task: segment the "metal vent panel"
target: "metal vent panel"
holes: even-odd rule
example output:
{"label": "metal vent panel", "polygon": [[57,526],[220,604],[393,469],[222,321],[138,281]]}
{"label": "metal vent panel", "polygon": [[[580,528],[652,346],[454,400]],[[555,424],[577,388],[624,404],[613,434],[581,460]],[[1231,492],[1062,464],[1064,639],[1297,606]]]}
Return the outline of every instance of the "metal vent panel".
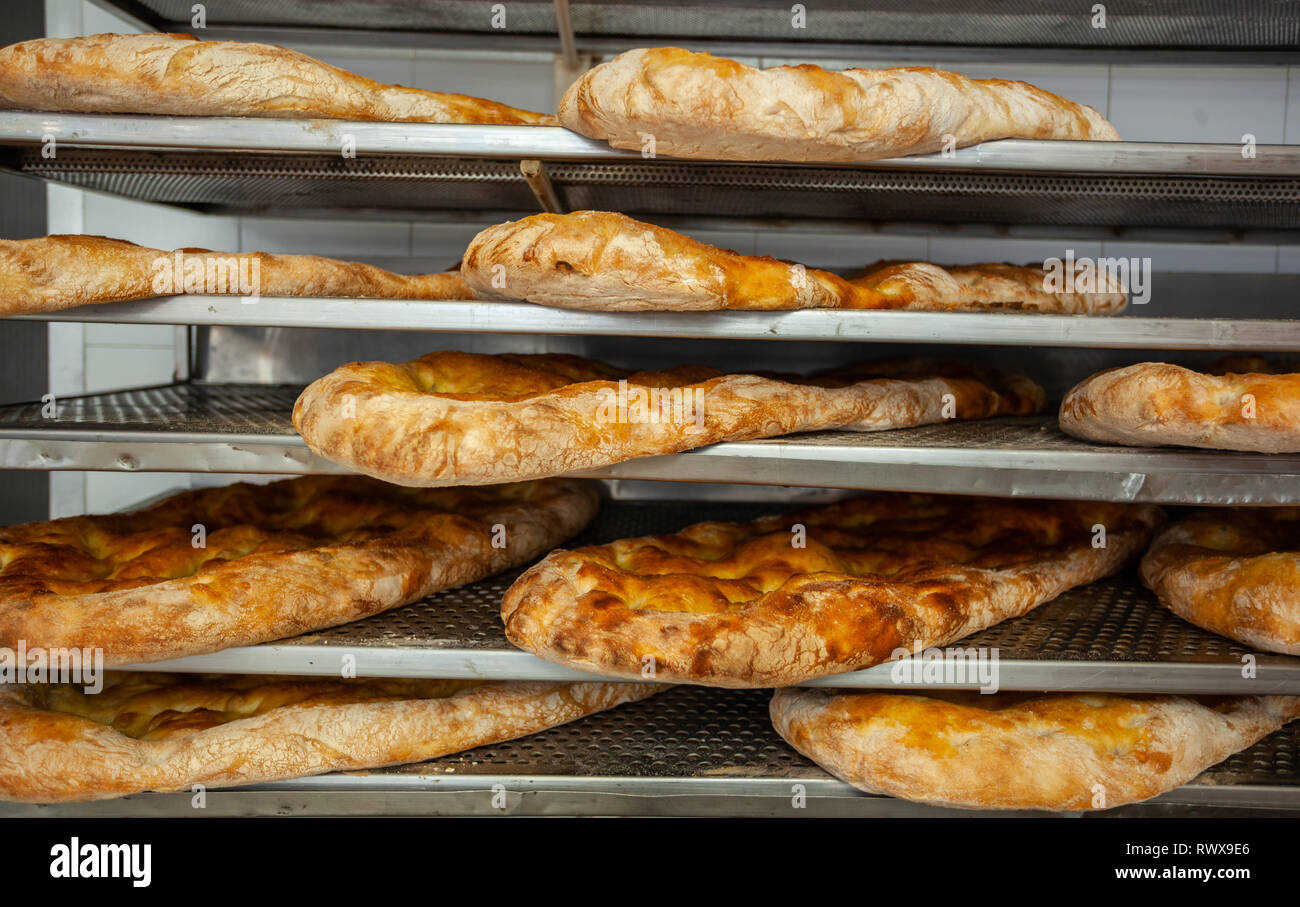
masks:
{"label": "metal vent panel", "polygon": [[[576,0],[570,4],[573,27],[579,36],[750,40],[796,42],[848,42],[1015,46],[1232,48],[1251,47],[1293,47],[1300,44],[1300,25],[1293,9],[1280,0],[1251,0],[1226,6],[1213,0],[1143,0],[1112,9],[1104,29],[1093,27],[1091,6],[1056,0],[986,0],[976,5],[944,0],[824,0],[811,9],[802,28],[793,29],[789,3],[757,0],[660,0],[649,2]],[[349,0],[345,2],[313,3],[302,0],[216,0],[208,3],[210,24],[249,26],[283,26],[481,32],[492,31],[491,16],[484,4],[470,0]],[[546,0],[516,0],[509,5],[509,33],[555,35],[554,5]],[[140,6],[165,22],[185,28],[192,17],[189,0],[138,0]],[[122,3],[129,11],[136,4]]]}
{"label": "metal vent panel", "polygon": [[[551,163],[551,177],[566,208],[620,210],[633,215],[1003,223],[1067,226],[1107,226],[1238,229],[1293,229],[1300,226],[1300,178],[1281,176],[1242,178],[1222,176],[919,170],[669,163],[657,161],[640,163]],[[270,208],[440,210],[481,209],[535,211],[538,204],[513,162],[470,158],[366,155],[350,160],[323,154],[194,153],[62,148],[57,159],[44,159],[37,148],[22,148],[11,166],[28,175],[144,200],[185,205],[257,210]]]}

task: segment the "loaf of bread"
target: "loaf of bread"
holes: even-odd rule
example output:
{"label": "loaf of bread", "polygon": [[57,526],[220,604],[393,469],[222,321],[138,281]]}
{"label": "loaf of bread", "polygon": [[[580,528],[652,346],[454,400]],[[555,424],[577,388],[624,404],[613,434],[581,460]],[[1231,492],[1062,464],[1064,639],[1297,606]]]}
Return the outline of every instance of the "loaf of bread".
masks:
{"label": "loaf of bread", "polygon": [[1042,268],[996,263],[944,267],[925,262],[879,262],[848,278],[769,257],[742,255],[615,212],[580,211],[567,214],[539,214],[484,229],[468,245],[462,267],[466,280],[482,297],[521,299],[543,305],[600,311],[775,310],[814,308],[895,309],[938,311],[1015,311],[1070,314],[1113,314],[1128,304],[1124,284],[1104,275],[1096,292],[1070,292],[1047,289],[1049,273]]}
{"label": "loaf of bread", "polygon": [[567,90],[559,106],[559,121],[568,128],[620,148],[685,158],[752,161],[851,162],[938,151],[1003,138],[1097,140],[1118,140],[1116,129],[1095,110],[1019,81],[979,80],[926,67],[829,71],[810,64],[759,69],[731,60],[669,47],[631,50],[588,71]]}
{"label": "loaf of bread", "polygon": [[403,276],[363,263],[341,261],[312,255],[214,252],[202,249],[159,250],[101,236],[55,235],[27,240],[0,240],[0,316],[56,311],[86,304],[185,294],[215,295],[424,299],[474,299],[474,294],[458,271]]}
{"label": "loaf of bread", "polygon": [[91,113],[125,113],[191,116],[311,117],[352,120],[511,125],[554,125],[553,117],[470,96],[386,85],[329,65],[301,53],[273,45],[227,41],[202,41],[184,34],[101,34],[87,37],[37,39],[0,48],[0,102],[4,107]]}

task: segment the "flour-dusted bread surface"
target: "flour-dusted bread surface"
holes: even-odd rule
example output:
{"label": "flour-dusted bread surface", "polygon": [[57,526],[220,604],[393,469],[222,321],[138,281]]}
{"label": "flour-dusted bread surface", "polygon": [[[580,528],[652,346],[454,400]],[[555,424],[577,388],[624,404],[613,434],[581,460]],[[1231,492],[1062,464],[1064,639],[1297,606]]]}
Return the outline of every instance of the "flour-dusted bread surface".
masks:
{"label": "flour-dusted bread surface", "polygon": [[279,639],[356,620],[532,560],[578,532],[594,517],[599,501],[590,484],[568,479],[488,488],[407,489],[356,476],[310,476],[262,485],[240,484],[183,492],[134,513],[76,517],[0,528],[0,647],[102,648],[105,664],[119,665],[168,659]]}
{"label": "flour-dusted bread surface", "polygon": [[1082,439],[1136,446],[1170,445],[1271,453],[1300,452],[1300,374],[1233,373],[1209,374],[1167,363],[1147,362],[1100,372],[1071,389],[1063,399],[1059,418],[1061,430]]}
{"label": "flour-dusted bread surface", "polygon": [[1110,314],[1122,310],[1128,301],[1125,288],[1117,282],[1102,293],[1051,292],[1045,289],[1046,270],[998,263],[945,267],[923,262],[880,262],[849,278],[768,257],[743,255],[697,241],[683,235],[612,212],[583,211],[566,214],[539,214],[484,229],[468,246],[462,267],[465,278],[481,296],[521,299],[544,305],[601,311],[837,308],[966,311],[1007,310],[1077,314]]}
{"label": "flour-dusted bread surface", "polygon": [[141,299],[182,293],[279,297],[329,297],[423,299],[474,299],[475,295],[458,271],[417,275],[400,275],[366,264],[300,254],[231,253],[192,248],[164,251],[104,237],[83,235],[53,235],[25,240],[0,240],[0,316],[57,311],[85,304]]}
{"label": "flour-dusted bread surface", "polygon": [[1300,715],[1300,697],[1271,696],[1206,698],[1056,693],[934,693],[923,695],[791,688],[775,691],[770,710],[775,728],[787,742],[835,776],[863,790],[938,806],[984,809],[1098,810],[1146,800],[1192,781],[1205,770],[1253,744]]}
{"label": "flour-dusted bread surface", "polygon": [[1183,618],[1207,630],[1264,651],[1300,656],[1300,510],[1289,508],[1210,509],[1196,513],[1160,532],[1141,564],[1142,579],[1164,605]]}
{"label": "flour-dusted bread surface", "polygon": [[958,74],[924,67],[830,71],[809,64],[758,69],[735,61],[671,47],[630,50],[586,72],[566,91],[559,106],[560,123],[588,137],[607,141],[614,147],[684,158],[750,161],[849,162],[931,152],[1003,138],[1095,140],[1118,140],[1116,130],[1096,111],[1020,81],[972,80]]}
{"label": "flour-dusted bread surface", "polygon": [[36,39],[0,48],[0,106],[55,111],[193,116],[312,117],[350,120],[519,125],[554,124],[553,117],[470,96],[386,85],[329,65],[298,52],[272,45],[231,41],[201,41],[191,35],[146,33]]}
{"label": "flour-dusted bread surface", "polygon": [[103,799],[149,791],[189,790],[192,786],[229,787],[337,771],[366,769],[425,760],[542,731],[665,689],[649,684],[529,682],[459,680],[298,678],[281,676],[160,674],[109,672],[102,692],[87,695],[82,686],[45,684],[0,688],[0,799],[41,803]]}
{"label": "flour-dusted bread surface", "polygon": [[[625,539],[598,546],[555,551],[522,574],[502,598],[502,615],[509,640],[547,660],[600,675],[641,678],[649,665],[657,680],[729,687],[781,686],[876,665],[895,656],[896,650],[946,645],[1001,621],[1021,615],[1073,587],[1110,575],[1143,550],[1163,516],[1158,508],[1104,503],[1047,502],[879,493],[816,509],[740,523],[704,522],[670,535]],[[1105,547],[1094,547],[1098,525],[1106,527]]]}
{"label": "flour-dusted bread surface", "polygon": [[406,363],[369,362],[344,365],[310,385],[296,401],[293,423],[313,452],[358,472],[405,485],[470,485],[521,480],[587,470],[639,457],[674,453],[725,440],[745,440],[820,429],[875,431],[934,423],[950,417],[964,419],[1037,412],[1044,404],[1044,391],[1029,379],[950,361],[911,359],[862,364],[809,377],[724,373],[702,365],[636,372],[569,355],[484,355],[443,350]]}

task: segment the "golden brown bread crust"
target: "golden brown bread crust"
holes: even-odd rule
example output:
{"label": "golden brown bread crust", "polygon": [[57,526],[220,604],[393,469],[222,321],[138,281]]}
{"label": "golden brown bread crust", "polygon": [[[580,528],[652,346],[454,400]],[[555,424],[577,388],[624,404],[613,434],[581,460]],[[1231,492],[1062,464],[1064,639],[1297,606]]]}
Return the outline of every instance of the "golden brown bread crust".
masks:
{"label": "golden brown bread crust", "polygon": [[998,263],[943,268],[926,262],[880,262],[849,278],[764,256],[749,256],[717,248],[666,229],[611,212],[581,211],[568,214],[539,214],[484,229],[469,245],[461,268],[467,281],[483,297],[515,298],[550,306],[601,311],[830,308],[971,311],[1000,309],[1077,314],[1111,314],[1123,309],[1128,300],[1124,289],[1118,282],[1109,293],[1058,293],[1045,291],[1046,270]]}
{"label": "golden brown bread crust", "polygon": [[109,673],[103,692],[86,696],[79,687],[33,685],[0,688],[0,799],[42,803],[103,799],[143,792],[243,785],[316,774],[416,762],[541,731],[666,689],[649,684],[300,678],[239,675],[210,676]]}
{"label": "golden brown bread crust", "polygon": [[126,113],[189,116],[309,117],[369,121],[529,125],[554,125],[556,118],[475,97],[383,84],[329,65],[298,52],[272,45],[231,41],[201,41],[192,35],[146,33],[36,39],[0,48],[0,104],[9,108],[97,113]]}
{"label": "golden brown bread crust", "polygon": [[[255,296],[394,298],[403,299],[476,299],[459,271],[419,275],[399,275],[367,264],[335,260],[312,255],[214,252],[195,248],[165,251],[105,237],[82,235],[53,235],[29,240],[0,240],[0,316],[56,311],[85,304],[139,299],[184,292],[219,295],[245,295],[249,286],[241,284],[241,275],[256,278]],[[168,287],[155,282],[162,275]],[[187,273],[192,278],[187,289],[185,281]]]}
{"label": "golden brown bread crust", "polygon": [[1183,618],[1203,628],[1261,650],[1300,656],[1300,510],[1289,508],[1201,511],[1161,531],[1141,563],[1142,579],[1164,605]]}
{"label": "golden brown bread crust", "polygon": [[782,66],[760,70],[732,60],[670,47],[631,50],[584,73],[564,94],[557,111],[561,124],[588,137],[607,140],[613,147],[642,150],[653,135],[655,154],[701,159],[769,161],[861,161],[941,150],[947,137],[958,147],[1001,138],[1118,140],[1117,132],[1098,112],[1019,81],[971,80],[959,74],[922,67],[828,71],[814,65]]}
{"label": "golden brown bread crust", "polygon": [[[725,440],[742,440],[818,429],[883,430],[943,421],[945,395],[952,395],[957,419],[1032,413],[1043,407],[1043,390],[1029,379],[946,361],[898,360],[841,369],[810,378],[723,373],[700,365],[631,373],[600,362],[564,355],[483,355],[443,351],[406,363],[371,362],[346,364],[308,386],[294,406],[293,423],[313,452],[356,471],[404,485],[484,484],[588,470],[638,457],[674,453]],[[648,388],[664,389],[654,408],[631,406],[632,392],[649,394]],[[620,407],[620,379],[627,382]]]}
{"label": "golden brown bread crust", "polygon": [[[102,648],[106,665],[123,665],[203,653],[282,638],[355,620],[529,561],[579,531],[593,516],[599,503],[591,485],[571,479],[482,489],[411,490],[359,477],[311,476],[261,485],[237,484],[182,493],[135,513],[76,517],[0,528],[0,646]],[[504,547],[493,547],[495,525],[504,525]],[[195,525],[204,526],[204,547],[195,547]]]}
{"label": "golden brown bread crust", "polygon": [[[572,551],[556,550],[523,574],[503,596],[502,615],[509,640],[545,659],[607,676],[640,678],[647,659],[653,659],[656,680],[730,687],[782,686],[878,664],[891,658],[896,649],[947,645],[974,632],[1026,612],[1069,589],[1111,574],[1144,548],[1162,517],[1158,507],[879,494],[807,511],[742,523],[702,522],[673,535],[628,539]],[[1096,524],[1106,526],[1106,547],[1093,548]],[[806,547],[794,548],[794,526],[805,526]]]}
{"label": "golden brown bread crust", "polygon": [[834,775],[865,791],[939,806],[985,809],[1095,810],[1149,799],[1195,779],[1201,772],[1268,735],[1300,715],[1300,697],[1275,696],[1204,698],[1056,693],[934,693],[925,695],[806,689],[777,689],[769,707],[775,728],[788,743]]}
{"label": "golden brown bread crust", "polygon": [[1088,440],[1139,446],[1173,445],[1271,453],[1300,452],[1300,374],[1264,374],[1260,373],[1212,375],[1165,363],[1147,362],[1100,372],[1077,385],[1064,397],[1058,418],[1063,432]]}

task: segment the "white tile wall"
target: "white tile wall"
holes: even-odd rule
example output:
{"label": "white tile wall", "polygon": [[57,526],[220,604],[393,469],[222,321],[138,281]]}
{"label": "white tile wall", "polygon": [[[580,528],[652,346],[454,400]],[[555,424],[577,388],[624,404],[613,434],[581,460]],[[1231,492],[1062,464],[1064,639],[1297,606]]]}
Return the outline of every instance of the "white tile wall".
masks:
{"label": "white tile wall", "polygon": [[1254,134],[1258,143],[1275,143],[1283,141],[1287,88],[1287,68],[1283,66],[1231,66],[1217,67],[1116,65],[1112,67],[1109,118],[1125,140],[1136,141],[1207,142],[1239,142],[1245,134]]}
{"label": "white tile wall", "polygon": [[[975,77],[1021,79],[1096,108],[1109,117],[1127,140],[1239,141],[1243,133],[1253,133],[1259,142],[1300,142],[1300,66],[1205,67],[1019,63],[977,64],[949,61],[903,61],[880,59],[817,60],[826,67],[933,65]],[[412,256],[451,266],[485,222],[431,224],[392,218],[360,221],[246,217],[211,217],[52,186],[49,191],[51,232],[95,232],[165,249],[186,245],[238,251],[306,252],[361,259]],[[697,238],[742,252],[784,257],[820,267],[852,269],[882,258],[927,259],[949,264],[982,260],[1038,262],[1073,248],[1077,255],[1150,256],[1155,270],[1300,272],[1298,247],[1250,246],[972,238],[811,229],[781,235],[750,231],[703,231]],[[381,82],[478,95],[529,109],[554,111],[553,68],[549,57],[534,53],[502,62],[471,53],[408,49],[302,46],[298,50]],[[51,325],[52,376],[58,394],[169,381],[174,365],[171,327]],[[61,473],[55,486],[62,513],[115,509],[190,481],[182,475]],[[88,3],[46,0],[50,33],[67,35],[129,30],[119,19]],[[752,65],[772,66],[804,60],[768,56],[743,60]]]}

